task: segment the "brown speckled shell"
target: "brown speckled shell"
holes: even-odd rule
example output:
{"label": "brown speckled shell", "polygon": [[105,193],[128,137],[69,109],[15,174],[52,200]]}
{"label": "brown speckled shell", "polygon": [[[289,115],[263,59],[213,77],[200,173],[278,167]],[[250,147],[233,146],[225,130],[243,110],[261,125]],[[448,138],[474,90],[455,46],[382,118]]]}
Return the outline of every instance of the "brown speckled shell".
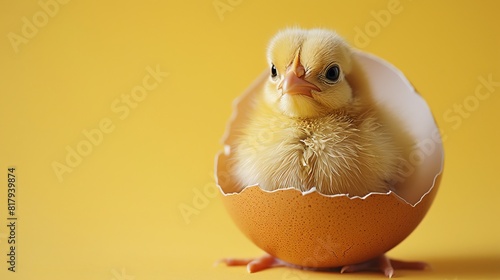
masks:
{"label": "brown speckled shell", "polygon": [[[435,196],[442,175],[443,157],[442,145],[439,136],[432,152],[426,153],[426,158],[416,163],[414,172],[401,187],[414,188],[414,194],[406,191],[407,200],[392,192],[385,194],[371,194],[363,198],[358,197],[350,198],[344,195],[326,196],[314,191],[305,193],[292,189],[269,192],[261,189],[257,186],[250,186],[238,193],[232,191],[231,175],[227,171],[227,161],[230,151],[221,152],[217,157],[216,166],[216,178],[222,194],[222,199],[230,216],[245,235],[264,251],[289,263],[306,267],[335,267],[362,262],[387,252],[406,238],[419,224],[428,210]],[[377,73],[386,72],[382,77],[394,83],[399,83],[415,98],[421,99],[399,71],[377,58],[358,52],[356,56],[358,62],[370,68],[379,67]],[[238,124],[238,113],[245,114],[244,105],[255,91],[259,90],[266,78],[263,74],[237,102],[235,113],[224,138],[225,145],[232,143],[231,132]],[[416,139],[436,139],[436,135],[431,135],[437,128],[425,103],[415,105],[415,100],[410,100],[413,106],[419,106],[426,117],[419,120],[429,127],[419,129]],[[401,87],[396,86],[395,91],[401,91]]]}

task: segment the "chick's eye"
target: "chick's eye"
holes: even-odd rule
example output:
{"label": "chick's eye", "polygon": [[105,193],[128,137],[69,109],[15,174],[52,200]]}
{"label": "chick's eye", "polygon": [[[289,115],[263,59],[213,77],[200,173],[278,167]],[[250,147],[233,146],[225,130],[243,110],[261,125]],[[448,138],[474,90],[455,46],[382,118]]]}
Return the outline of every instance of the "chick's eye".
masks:
{"label": "chick's eye", "polygon": [[274,64],[272,64],[271,69],[271,77],[274,78],[277,76],[277,72],[276,68]]}
{"label": "chick's eye", "polygon": [[325,75],[326,79],[327,79],[332,82],[337,82],[340,76],[340,70],[338,65],[334,65],[330,67],[329,67]]}

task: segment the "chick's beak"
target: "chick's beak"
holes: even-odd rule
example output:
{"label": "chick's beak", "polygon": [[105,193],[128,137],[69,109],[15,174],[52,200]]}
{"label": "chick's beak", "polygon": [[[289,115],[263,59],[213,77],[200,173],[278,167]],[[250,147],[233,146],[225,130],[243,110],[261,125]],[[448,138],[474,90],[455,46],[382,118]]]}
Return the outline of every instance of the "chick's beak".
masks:
{"label": "chick's beak", "polygon": [[278,86],[278,89],[281,89],[283,94],[287,94],[294,95],[298,94],[307,96],[312,97],[311,90],[314,90],[318,92],[322,91],[315,85],[305,80],[305,68],[300,62],[299,52],[298,51],[292,63],[288,68],[284,76],[284,78]]}

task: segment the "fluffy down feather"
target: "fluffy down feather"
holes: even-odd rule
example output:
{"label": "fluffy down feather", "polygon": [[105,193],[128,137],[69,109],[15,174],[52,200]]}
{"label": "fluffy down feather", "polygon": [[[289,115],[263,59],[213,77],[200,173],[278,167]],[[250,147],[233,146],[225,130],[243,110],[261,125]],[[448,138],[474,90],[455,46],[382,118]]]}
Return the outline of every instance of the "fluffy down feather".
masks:
{"label": "fluffy down feather", "polygon": [[[382,123],[376,107],[368,97],[353,92],[345,76],[351,71],[352,65],[350,47],[335,32],[319,29],[308,30],[288,29],[273,37],[268,50],[268,59],[270,67],[275,67],[277,75],[269,79],[264,89],[254,101],[251,113],[246,120],[245,125],[239,132],[236,143],[232,148],[232,168],[240,188],[250,185],[259,184],[262,189],[271,190],[290,187],[306,191],[314,187],[320,192],[326,194],[348,194],[352,196],[363,196],[371,192],[388,192],[400,173],[401,154],[390,131]],[[282,89],[283,80],[296,59],[305,72],[300,78],[316,86],[320,91],[313,90],[307,96],[299,94],[289,94]],[[334,64],[339,66],[340,72],[338,80],[334,82],[325,79],[326,71]]]}

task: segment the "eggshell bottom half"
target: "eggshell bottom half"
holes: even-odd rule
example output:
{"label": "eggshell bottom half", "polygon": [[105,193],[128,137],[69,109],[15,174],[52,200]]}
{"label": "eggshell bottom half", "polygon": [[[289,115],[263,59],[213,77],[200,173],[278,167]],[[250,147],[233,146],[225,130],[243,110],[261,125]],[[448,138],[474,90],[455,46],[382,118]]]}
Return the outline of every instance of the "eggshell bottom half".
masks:
{"label": "eggshell bottom half", "polygon": [[[325,196],[317,192],[305,194],[299,191],[290,189],[271,192],[264,191],[257,186],[251,186],[236,195],[224,195],[223,200],[225,207],[235,223],[246,236],[259,247],[271,255],[292,264],[307,267],[335,267],[362,262],[383,254],[405,239],[416,227],[424,217],[436,194],[438,188],[434,188],[415,206],[410,205],[393,193],[372,195],[365,199],[342,196]],[[218,158],[219,166],[223,171],[227,158],[221,153]],[[441,176],[436,179],[437,186]]]}
{"label": "eggshell bottom half", "polygon": [[234,191],[233,179],[229,171],[228,160],[230,153],[229,147],[234,139],[233,131],[238,128],[247,111],[247,105],[253,94],[262,88],[266,75],[260,77],[235,104],[235,112],[224,137],[225,151],[218,154],[216,161],[216,179],[221,191],[223,203],[235,223],[246,236],[259,247],[271,255],[289,263],[301,266],[314,268],[335,267],[363,262],[387,252],[406,238],[419,224],[428,210],[436,194],[441,178],[444,158],[441,139],[429,109],[421,97],[417,95],[405,77],[394,67],[377,58],[359,52],[354,55],[363,70],[373,73],[363,85],[375,89],[372,94],[377,101],[400,120],[404,127],[409,127],[416,144],[422,144],[422,149],[416,148],[407,155],[410,163],[404,182],[400,183],[397,191],[384,194],[374,193],[362,198],[342,195],[326,196],[314,190],[306,193],[293,189],[276,190],[271,192],[262,190],[257,186],[248,186],[240,192]]}

